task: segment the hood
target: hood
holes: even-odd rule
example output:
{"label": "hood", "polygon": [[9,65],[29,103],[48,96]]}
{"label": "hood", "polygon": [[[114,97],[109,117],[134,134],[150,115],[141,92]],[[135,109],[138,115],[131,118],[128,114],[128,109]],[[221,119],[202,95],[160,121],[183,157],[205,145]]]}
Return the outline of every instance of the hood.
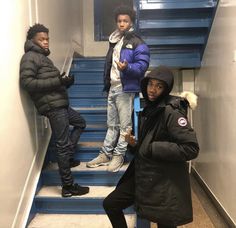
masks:
{"label": "hood", "polygon": [[109,42],[112,43],[116,43],[121,39],[122,35],[119,31],[118,29],[114,31],[109,37]]}
{"label": "hood", "polygon": [[123,33],[121,33],[117,28],[109,37],[109,42],[112,43],[117,43],[124,35],[125,37],[133,34],[134,32],[134,28],[130,28],[129,31],[127,31]]}
{"label": "hood", "polygon": [[48,56],[50,54],[50,50],[45,50],[36,44],[31,40],[27,40],[25,43],[24,48],[25,53],[31,51],[37,52],[42,54],[46,56]]}
{"label": "hood", "polygon": [[166,96],[167,95],[170,93],[173,87],[174,81],[174,76],[171,70],[168,68],[164,66],[160,66],[156,68],[155,68],[148,73],[145,78],[142,79],[141,84],[141,91],[145,100],[148,100],[147,91],[147,86],[149,79],[155,79],[163,81],[167,86],[167,88],[164,95]]}
{"label": "hood", "polygon": [[197,106],[197,99],[198,99],[197,95],[192,92],[188,91],[185,91],[181,93],[180,96],[181,97],[188,101],[189,107],[193,110],[195,110]]}

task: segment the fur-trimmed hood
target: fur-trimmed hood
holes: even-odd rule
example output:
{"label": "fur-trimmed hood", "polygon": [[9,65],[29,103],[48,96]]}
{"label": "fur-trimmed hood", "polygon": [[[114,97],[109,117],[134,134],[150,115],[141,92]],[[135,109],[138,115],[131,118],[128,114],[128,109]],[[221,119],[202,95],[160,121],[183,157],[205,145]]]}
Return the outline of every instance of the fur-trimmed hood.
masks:
{"label": "fur-trimmed hood", "polygon": [[159,106],[163,106],[170,105],[175,109],[179,109],[184,115],[187,115],[188,111],[188,107],[189,108],[193,110],[197,107],[197,96],[193,93],[189,91],[185,91],[179,94],[174,94],[168,95],[160,104],[159,102]]}
{"label": "fur-trimmed hood", "polygon": [[164,66],[161,65],[149,72],[145,78],[141,80],[141,88],[142,94],[147,103],[148,102],[149,102],[147,94],[147,87],[149,79],[155,79],[163,81],[165,83],[167,87],[165,93],[161,96],[159,102],[158,100],[159,105],[164,105],[169,104],[176,108],[182,108],[180,107],[187,109],[188,107],[192,109],[193,111],[197,106],[197,99],[198,97],[192,92],[188,91],[184,91],[179,94],[180,93],[176,94],[171,93],[172,87],[173,89],[174,80],[174,76],[172,72],[168,67]]}
{"label": "fur-trimmed hood", "polygon": [[172,94],[172,95],[183,98],[188,102],[188,107],[192,109],[193,110],[195,110],[197,106],[197,102],[198,98],[197,95],[192,92],[188,91],[184,91],[180,93]]}

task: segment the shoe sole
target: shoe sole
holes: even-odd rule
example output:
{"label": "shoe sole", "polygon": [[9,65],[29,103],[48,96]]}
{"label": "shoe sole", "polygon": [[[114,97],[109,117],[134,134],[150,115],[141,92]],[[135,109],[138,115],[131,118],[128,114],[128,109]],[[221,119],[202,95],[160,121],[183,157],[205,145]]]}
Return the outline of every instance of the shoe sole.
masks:
{"label": "shoe sole", "polygon": [[114,170],[110,170],[108,166],[107,170],[109,172],[113,172],[114,173],[119,171],[123,165],[123,162],[122,165],[121,165],[115,169]]}
{"label": "shoe sole", "polygon": [[69,193],[65,195],[62,195],[63,199],[64,198],[75,196],[80,196],[90,193],[88,192],[90,191],[86,192],[82,194],[75,194]]}
{"label": "shoe sole", "polygon": [[101,166],[108,166],[110,162],[105,162],[107,163],[103,163],[91,165],[86,164],[86,167],[89,168],[95,168]]}
{"label": "shoe sole", "polygon": [[72,194],[68,194],[66,195],[62,195],[63,198],[72,197]]}

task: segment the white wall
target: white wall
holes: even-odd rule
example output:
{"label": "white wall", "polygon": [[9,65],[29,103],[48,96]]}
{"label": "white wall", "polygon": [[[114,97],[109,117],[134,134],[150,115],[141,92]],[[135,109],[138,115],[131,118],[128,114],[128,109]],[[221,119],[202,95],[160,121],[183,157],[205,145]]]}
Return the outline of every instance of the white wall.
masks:
{"label": "white wall", "polygon": [[19,64],[20,58],[23,53],[23,46],[25,39],[26,28],[28,27],[29,21],[29,8],[27,0],[20,2],[16,0],[14,1],[0,2],[0,24],[2,29],[0,39],[1,46],[0,49],[1,63],[0,70],[0,102],[1,106],[0,113],[0,138],[1,152],[2,156],[0,158],[1,162],[0,171],[0,223],[2,227],[10,227],[15,217],[20,200],[33,162],[37,152],[37,136],[34,122],[36,118],[34,110],[30,102],[25,95],[20,93],[19,86]]}
{"label": "white wall", "polygon": [[108,42],[103,41],[98,42],[94,41],[94,0],[87,0],[83,0],[83,22],[84,28],[83,32],[84,36],[84,40],[83,44],[84,48],[84,56],[105,56],[107,52],[108,48]]}
{"label": "white wall", "polygon": [[[24,227],[30,207],[30,205],[35,188],[50,135],[49,127],[45,129],[44,118],[36,114],[33,104],[27,94],[19,88],[19,65],[21,57],[24,53],[23,48],[27,31],[29,27],[30,23],[34,23],[38,20],[50,28],[50,47],[52,54],[49,56],[58,68],[62,70],[64,59],[73,37],[80,44],[83,30],[81,18],[82,12],[82,0],[7,0],[0,0],[0,25],[1,29],[0,44],[0,102],[1,106],[0,111],[0,146],[1,150],[0,163],[0,227],[4,228],[13,227]],[[72,24],[71,17],[74,20]]]}
{"label": "white wall", "polygon": [[194,125],[197,132],[200,144],[200,154],[195,164],[196,171],[198,172],[203,180],[232,219],[236,223],[236,157],[236,91],[236,4],[235,0],[221,0],[219,6],[204,55],[201,69],[196,74],[196,92],[199,96],[199,106],[195,112]]}

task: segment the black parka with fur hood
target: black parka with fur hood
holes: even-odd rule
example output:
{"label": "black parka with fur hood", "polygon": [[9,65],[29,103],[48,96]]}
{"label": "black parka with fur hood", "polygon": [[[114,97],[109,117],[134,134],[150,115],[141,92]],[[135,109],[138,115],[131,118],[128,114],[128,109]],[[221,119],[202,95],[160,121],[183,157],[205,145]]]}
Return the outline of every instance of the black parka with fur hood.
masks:
{"label": "black parka with fur hood", "polygon": [[47,56],[50,52],[43,49],[37,45],[32,42],[31,40],[27,40],[25,44],[25,53],[22,58],[20,65],[20,83],[21,87],[27,91],[30,95],[37,109],[40,114],[44,114],[51,110],[63,107],[68,107],[69,104],[67,92],[65,86],[61,85],[59,78],[60,73],[53,63]]}
{"label": "black parka with fur hood", "polygon": [[[125,176],[130,177],[132,172],[135,177],[135,207],[138,215],[153,222],[159,223],[172,226],[177,226],[191,222],[193,218],[192,213],[191,193],[187,161],[196,158],[199,152],[199,148],[195,132],[190,125],[187,119],[187,108],[189,104],[186,99],[169,95],[173,85],[173,73],[166,68],[161,66],[151,72],[142,80],[141,85],[142,92],[147,104],[143,111],[139,114],[139,135],[138,144],[136,148],[136,156],[121,181],[125,179]],[[166,83],[167,87],[165,94],[156,102],[152,104],[148,101],[147,94],[147,83],[150,78],[161,80]]]}

